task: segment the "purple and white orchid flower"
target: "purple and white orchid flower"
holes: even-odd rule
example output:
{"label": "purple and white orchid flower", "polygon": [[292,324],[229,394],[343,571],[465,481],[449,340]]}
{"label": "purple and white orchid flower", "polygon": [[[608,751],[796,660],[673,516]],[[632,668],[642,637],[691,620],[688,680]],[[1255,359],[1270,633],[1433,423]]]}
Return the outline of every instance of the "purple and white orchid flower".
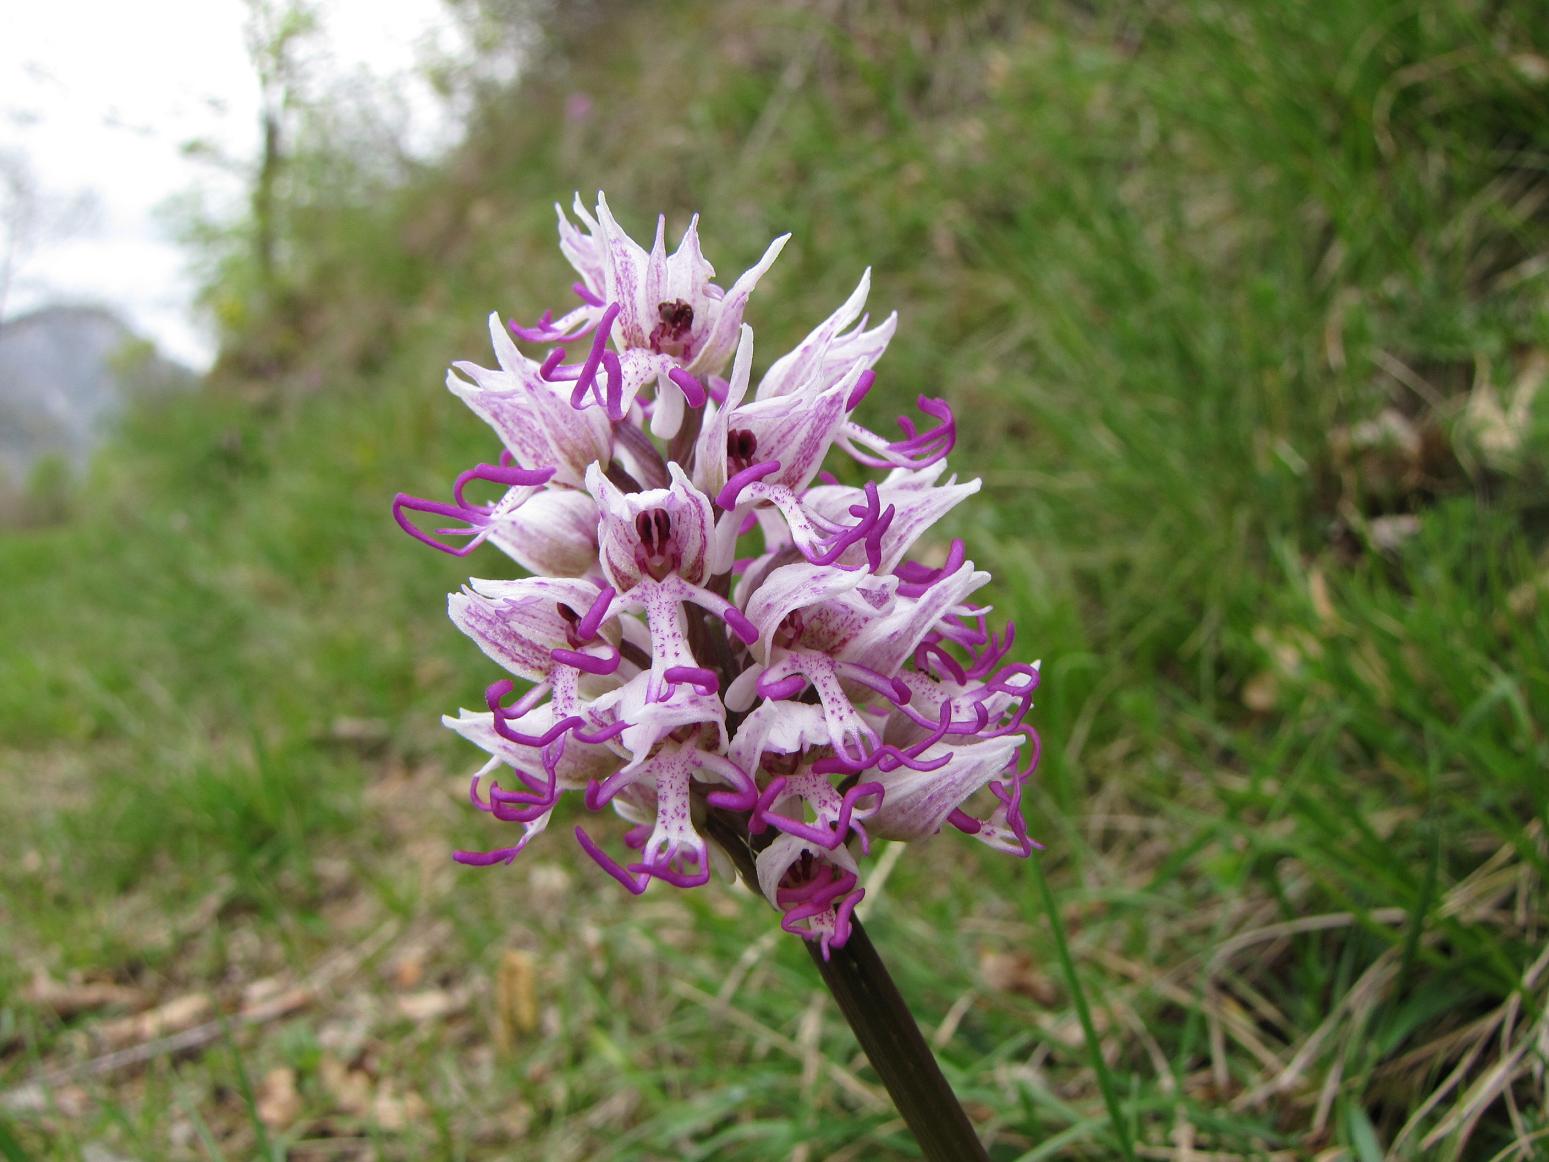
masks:
{"label": "purple and white orchid flower", "polygon": [[659,217],[654,244],[649,254],[620,228],[600,193],[594,218],[576,198],[573,212],[586,230],[571,225],[558,205],[562,251],[581,277],[572,289],[582,303],[557,321],[549,311],[532,328],[512,323],[515,336],[533,343],[566,344],[590,334],[594,336],[586,359],[571,367],[550,359],[538,366],[544,379],[571,383],[576,408],[585,410],[587,392],[616,422],[630,413],[643,387],[657,384],[649,425],[653,435],[670,439],[678,430],[686,409],[704,406],[704,377],[719,372],[733,351],[748,297],[790,237],[785,234],[770,244],[760,262],[725,290],[710,281],[716,273],[700,252],[696,215],[672,256],[665,254],[665,217]]}
{"label": "purple and white orchid flower", "polygon": [[[513,845],[455,855],[470,865],[510,862],[546,826],[568,791],[584,811],[622,818],[622,853],[590,822],[573,833],[602,869],[636,895],[656,880],[691,888],[712,877],[714,844],[739,846],[739,865],[783,915],[782,926],[828,951],[846,943],[873,841],[919,841],[950,828],[1017,856],[1033,851],[1022,814],[1022,792],[1038,758],[1037,734],[1027,723],[1039,667],[1007,660],[1013,631],[993,632],[974,596],[990,579],[969,560],[961,540],[920,550],[933,525],[980,487],[944,474],[956,427],[946,402],[921,396],[925,424],[901,417],[902,438],[890,441],[853,418],[875,384],[875,367],[897,327],[896,314],[868,329],[869,269],[849,299],[754,381],[752,329],[743,320],[751,292],[787,240],[779,237],[755,266],[722,291],[700,249],[696,216],[673,255],[665,251],[663,218],[649,252],[624,233],[600,194],[595,209],[559,215],[561,249],[576,270],[579,306],[526,327],[490,319],[497,369],[456,362],[447,385],[495,431],[499,454],[455,478],[447,501],[398,495],[393,515],[417,539],[460,557],[488,540],[532,575],[518,580],[475,580],[448,600],[452,620],[508,675],[487,687],[484,709],[445,722],[489,755],[468,790],[481,811],[522,828]],[[842,482],[822,469],[834,447],[853,461]],[[473,486],[498,490],[491,502],[470,499]],[[526,356],[512,337],[550,350]]]}

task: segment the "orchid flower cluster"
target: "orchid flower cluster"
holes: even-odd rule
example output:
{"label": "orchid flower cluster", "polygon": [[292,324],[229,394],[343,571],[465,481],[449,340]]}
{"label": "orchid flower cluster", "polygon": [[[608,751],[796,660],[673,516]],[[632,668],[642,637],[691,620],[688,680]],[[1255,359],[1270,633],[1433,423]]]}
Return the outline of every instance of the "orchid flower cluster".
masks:
{"label": "orchid flower cluster", "polygon": [[[874,367],[896,329],[896,314],[872,327],[863,312],[870,271],[843,305],[753,382],[753,331],[742,319],[751,293],[790,236],[777,238],[754,267],[723,290],[700,250],[696,218],[669,257],[661,218],[649,253],[622,231],[601,194],[593,215],[576,199],[573,224],[559,208],[560,248],[577,272],[575,309],[526,326],[489,319],[497,369],[456,362],[447,385],[499,435],[500,455],[457,476],[448,502],[398,495],[393,515],[412,537],[460,557],[487,541],[531,575],[522,579],[472,580],[448,601],[451,620],[509,675],[487,687],[484,707],[443,721],[489,755],[468,790],[474,807],[521,830],[506,847],[454,854],[465,865],[509,863],[550,823],[561,795],[573,791],[587,811],[622,817],[624,834],[610,845],[595,822],[576,826],[575,839],[607,873],[636,895],[656,879],[684,888],[707,882],[717,845],[743,844],[762,892],[783,914],[782,927],[830,949],[845,944],[863,890],[859,860],[877,839],[918,840],[950,827],[1011,855],[1031,853],[1020,797],[1038,756],[1037,735],[1027,723],[1039,665],[1007,661],[1014,629],[994,633],[973,597],[989,580],[955,540],[929,563],[921,535],[980,486],[944,475],[956,428],[944,400],[919,397],[924,423],[901,417],[902,437],[890,440],[852,418],[875,385]],[[854,462],[845,484],[821,467],[834,448]],[[500,491],[493,504],[469,498],[475,481]],[[536,359],[519,351],[516,340],[548,350]]]}

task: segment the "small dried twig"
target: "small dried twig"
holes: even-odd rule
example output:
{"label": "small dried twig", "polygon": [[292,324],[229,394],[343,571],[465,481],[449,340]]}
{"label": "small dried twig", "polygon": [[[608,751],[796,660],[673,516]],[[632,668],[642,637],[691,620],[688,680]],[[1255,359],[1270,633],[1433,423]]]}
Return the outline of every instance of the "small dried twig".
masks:
{"label": "small dried twig", "polygon": [[300,984],[238,1010],[169,1035],[160,1036],[35,1077],[0,1094],[0,1104],[13,1108],[33,1105],[40,1096],[61,1085],[93,1077],[100,1077],[146,1064],[163,1057],[193,1052],[220,1040],[233,1026],[251,1026],[281,1019],[315,1002],[336,980],[349,975],[389,943],[400,926],[398,921],[387,922],[363,942],[327,961]]}

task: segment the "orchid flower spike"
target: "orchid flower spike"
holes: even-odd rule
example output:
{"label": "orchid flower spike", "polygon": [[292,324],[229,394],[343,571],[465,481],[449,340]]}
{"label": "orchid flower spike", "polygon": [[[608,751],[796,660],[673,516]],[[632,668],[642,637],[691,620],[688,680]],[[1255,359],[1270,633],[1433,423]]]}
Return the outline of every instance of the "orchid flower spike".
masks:
{"label": "orchid flower spike", "polygon": [[[489,683],[484,705],[445,722],[486,754],[467,792],[480,811],[522,830],[506,845],[454,854],[465,865],[508,863],[548,825],[560,797],[570,792],[587,812],[624,821],[612,840],[605,821],[575,827],[576,840],[606,874],[635,895],[656,881],[693,888],[711,879],[718,844],[782,916],[781,926],[827,952],[847,942],[874,841],[917,842],[949,829],[1023,858],[1033,851],[1021,805],[1040,748],[1029,718],[1040,666],[1007,660],[1014,631],[993,631],[976,595],[990,580],[958,542],[932,541],[932,527],[980,486],[945,474],[956,426],[945,400],[918,398],[926,423],[900,418],[901,439],[887,439],[856,420],[898,319],[868,326],[869,269],[849,299],[755,379],[753,329],[743,320],[753,291],[787,240],[777,237],[757,264],[722,290],[700,249],[697,215],[670,256],[661,217],[649,251],[626,234],[600,193],[594,206],[559,212],[560,249],[576,270],[575,307],[525,325],[490,316],[496,368],[457,361],[446,382],[499,438],[490,460],[455,478],[445,500],[398,495],[393,515],[413,537],[461,557],[488,540],[529,576],[471,582],[448,600],[451,618],[505,675]],[[835,447],[853,462],[840,479],[822,467]]]}

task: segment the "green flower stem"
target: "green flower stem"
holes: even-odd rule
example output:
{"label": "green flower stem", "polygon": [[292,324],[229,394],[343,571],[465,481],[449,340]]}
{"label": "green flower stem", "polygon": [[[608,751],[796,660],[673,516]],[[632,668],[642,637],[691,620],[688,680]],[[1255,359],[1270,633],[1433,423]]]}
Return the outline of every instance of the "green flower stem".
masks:
{"label": "green flower stem", "polygon": [[832,949],[826,962],[816,942],[805,942],[809,953],[868,1057],[929,1162],[987,1162],[988,1155],[939,1066],[934,1055],[860,921],[853,918],[850,936],[842,948]]}

